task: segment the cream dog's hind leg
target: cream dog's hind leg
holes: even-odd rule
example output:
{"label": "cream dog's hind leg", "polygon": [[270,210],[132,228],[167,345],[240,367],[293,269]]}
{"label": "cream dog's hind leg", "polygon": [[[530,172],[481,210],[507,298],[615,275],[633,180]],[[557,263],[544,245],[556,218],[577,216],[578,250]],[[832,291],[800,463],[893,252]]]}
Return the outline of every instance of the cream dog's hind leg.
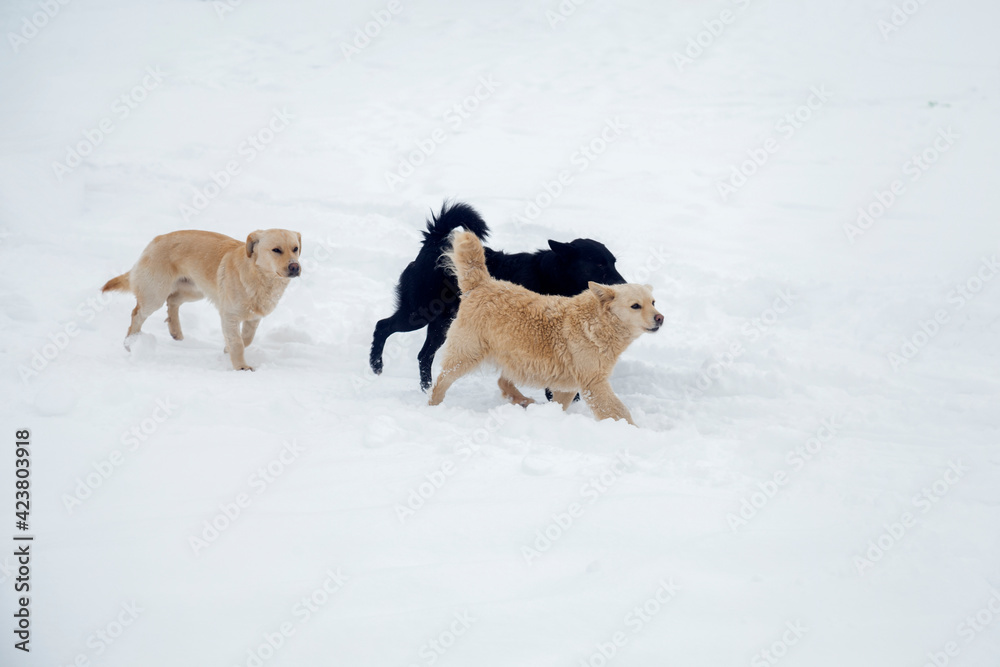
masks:
{"label": "cream dog's hind leg", "polygon": [[429,405],[437,405],[441,403],[448,389],[457,379],[473,370],[483,362],[485,355],[478,345],[461,345],[453,343],[446,346],[446,353],[442,362],[442,369],[432,389]]}
{"label": "cream dog's hind leg", "polygon": [[175,290],[166,298],[167,308],[167,316],[166,320],[170,335],[176,340],[184,340],[179,318],[179,308],[181,304],[202,299],[204,296],[193,284],[185,280],[179,280],[175,285]]}

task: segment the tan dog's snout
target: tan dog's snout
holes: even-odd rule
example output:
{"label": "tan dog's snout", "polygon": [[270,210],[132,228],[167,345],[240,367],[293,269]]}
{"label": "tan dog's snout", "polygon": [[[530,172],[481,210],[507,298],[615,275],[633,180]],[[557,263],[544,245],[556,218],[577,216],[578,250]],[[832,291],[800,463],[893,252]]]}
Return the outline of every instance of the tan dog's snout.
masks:
{"label": "tan dog's snout", "polygon": [[287,269],[287,273],[288,277],[295,277],[299,276],[301,272],[301,268],[298,262],[293,262],[288,265]]}
{"label": "tan dog's snout", "polygon": [[664,322],[664,317],[655,307],[655,300],[652,294],[653,286],[648,284],[643,286],[647,291],[649,300],[648,302],[649,308],[652,312],[652,326],[647,329],[648,332],[657,332]]}

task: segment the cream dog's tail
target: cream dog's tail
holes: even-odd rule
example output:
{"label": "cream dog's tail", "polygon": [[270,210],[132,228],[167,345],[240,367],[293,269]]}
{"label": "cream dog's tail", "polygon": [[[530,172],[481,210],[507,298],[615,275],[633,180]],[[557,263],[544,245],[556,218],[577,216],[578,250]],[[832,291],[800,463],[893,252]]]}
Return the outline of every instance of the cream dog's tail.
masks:
{"label": "cream dog's tail", "polygon": [[130,291],[129,273],[125,273],[109,280],[102,288],[101,292],[116,291]]}
{"label": "cream dog's tail", "polygon": [[445,255],[450,269],[456,276],[461,292],[466,293],[491,278],[487,269],[484,248],[479,238],[473,233],[464,231],[455,233],[452,238],[452,250]]}

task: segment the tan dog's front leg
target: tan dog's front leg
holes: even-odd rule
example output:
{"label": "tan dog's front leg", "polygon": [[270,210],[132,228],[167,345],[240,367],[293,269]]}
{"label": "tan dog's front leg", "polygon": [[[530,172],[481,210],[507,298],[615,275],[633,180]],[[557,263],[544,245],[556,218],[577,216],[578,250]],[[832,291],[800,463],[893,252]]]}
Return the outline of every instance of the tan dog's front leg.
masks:
{"label": "tan dog's front leg", "polygon": [[261,320],[257,319],[255,320],[247,320],[242,323],[242,338],[244,347],[248,347],[254,339],[255,334]]}
{"label": "tan dog's front leg", "polygon": [[222,327],[224,336],[227,344],[226,350],[229,354],[234,370],[248,370],[253,371],[254,369],[248,365],[244,357],[244,343],[240,333],[240,320],[236,318],[223,316],[222,321]]}
{"label": "tan dog's front leg", "polygon": [[590,406],[597,420],[602,420],[607,418],[624,419],[631,425],[635,425],[628,409],[614,393],[608,381],[604,380],[590,387],[585,387],[581,394],[586,403]]}

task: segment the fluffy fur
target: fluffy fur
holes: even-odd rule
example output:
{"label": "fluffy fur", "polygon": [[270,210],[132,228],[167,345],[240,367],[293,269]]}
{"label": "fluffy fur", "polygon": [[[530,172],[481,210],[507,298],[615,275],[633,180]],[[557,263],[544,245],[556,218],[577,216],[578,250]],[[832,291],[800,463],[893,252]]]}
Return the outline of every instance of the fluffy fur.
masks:
{"label": "fluffy fur", "polygon": [[237,370],[253,370],[244,359],[244,349],[251,344],[261,319],[273,311],[291,279],[300,274],[301,235],[297,232],[278,229],[254,231],[244,242],[213,232],[186,230],[158,236],[147,246],[132,270],[108,281],[101,291],[130,291],[137,297],[125,343],[128,350],[132,336],[139,334],[145,320],[166,302],[168,328],[173,338],[183,340],[178,309],[182,303],[207,298],[217,306],[221,315],[223,332],[233,368]]}
{"label": "fluffy fur", "polygon": [[[444,342],[448,329],[458,310],[459,292],[454,277],[445,272],[440,261],[453,230],[463,228],[485,241],[490,231],[481,217],[470,205],[460,203],[446,206],[428,222],[421,248],[416,258],[402,272],[396,290],[396,312],[376,324],[370,354],[370,366],[377,375],[383,370],[383,351],[387,338],[394,333],[412,331],[428,327],[425,341],[418,355],[421,389],[429,389],[432,378],[431,370],[435,354]],[[626,282],[615,268],[616,257],[602,244],[590,239],[576,239],[568,244],[549,240],[549,248],[530,253],[509,254],[485,248],[486,268],[495,277],[516,283],[541,294],[576,295],[587,288],[589,280],[612,285]]]}
{"label": "fluffy fur", "polygon": [[511,282],[493,279],[487,269],[483,246],[474,233],[455,233],[453,248],[447,256],[455,272],[462,295],[457,316],[448,331],[441,371],[431,393],[430,405],[440,404],[452,383],[484,362],[495,364],[502,371],[498,383],[505,397],[522,405],[532,402],[517,391],[515,384],[552,388],[555,397],[566,409],[578,389],[597,419],[624,419],[633,425],[629,411],[611,389],[609,378],[620,354],[642,333],[658,331],[664,318],[655,308],[650,286],[634,284],[611,286],[591,282],[587,291],[573,297],[548,296],[537,294]]}

